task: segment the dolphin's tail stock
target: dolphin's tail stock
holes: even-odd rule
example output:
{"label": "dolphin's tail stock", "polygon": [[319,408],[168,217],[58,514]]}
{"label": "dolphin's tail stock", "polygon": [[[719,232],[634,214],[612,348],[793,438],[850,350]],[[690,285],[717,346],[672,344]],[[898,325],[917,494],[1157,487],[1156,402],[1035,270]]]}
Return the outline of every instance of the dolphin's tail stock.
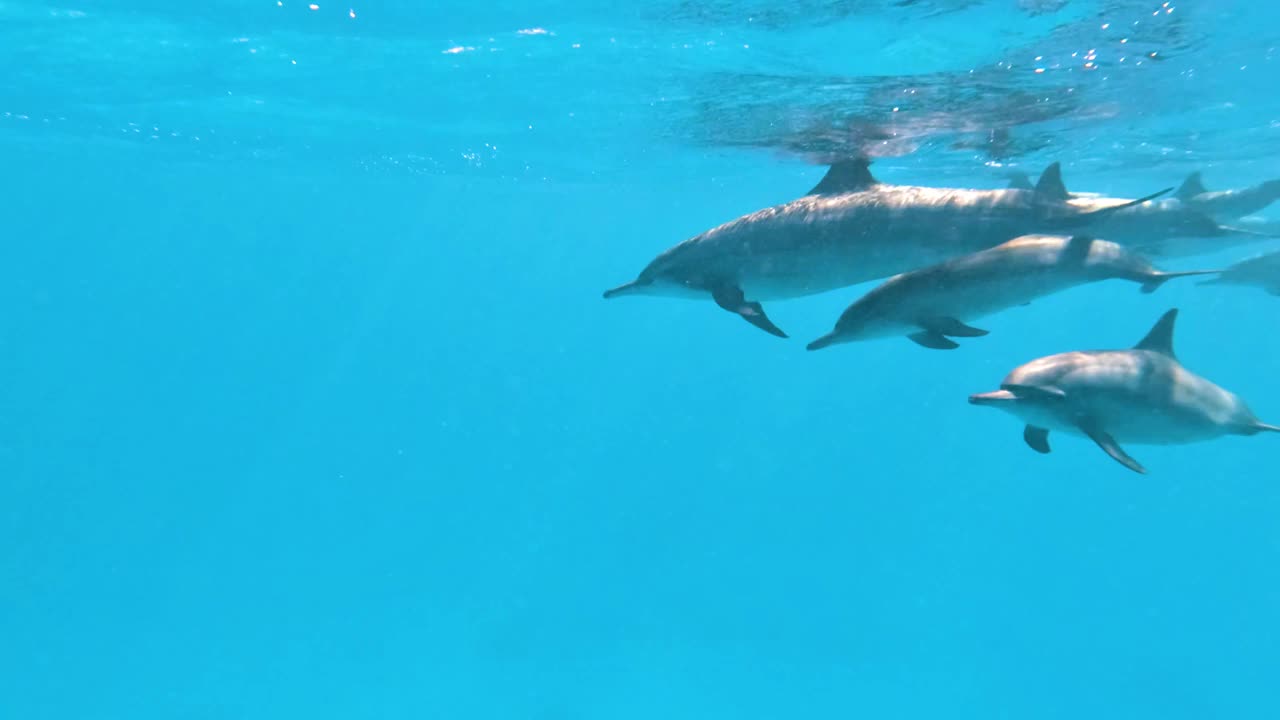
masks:
{"label": "dolphin's tail stock", "polygon": [[[1152,293],[1158,289],[1166,282],[1173,279],[1192,276],[1219,275],[1222,270],[1193,270],[1191,271],[1174,271],[1170,272],[1158,271],[1151,273],[1141,287],[1142,292],[1148,294]],[[1215,282],[1216,278],[1197,284],[1205,284]]]}

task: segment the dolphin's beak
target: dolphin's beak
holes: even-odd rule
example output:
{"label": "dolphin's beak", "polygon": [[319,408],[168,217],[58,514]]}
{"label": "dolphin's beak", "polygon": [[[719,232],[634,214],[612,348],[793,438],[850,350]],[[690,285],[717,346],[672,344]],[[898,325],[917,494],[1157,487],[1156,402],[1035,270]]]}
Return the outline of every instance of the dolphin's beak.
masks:
{"label": "dolphin's beak", "polygon": [[974,394],[969,397],[970,404],[979,405],[992,405],[1016,400],[1018,397],[1008,390],[998,390],[990,392]]}
{"label": "dolphin's beak", "polygon": [[840,341],[837,334],[833,332],[811,342],[806,346],[808,351],[813,351],[828,347]]}
{"label": "dolphin's beak", "polygon": [[641,285],[640,281],[632,281],[611,289],[607,290],[603,293],[603,298],[608,299],[614,297],[635,293]]}

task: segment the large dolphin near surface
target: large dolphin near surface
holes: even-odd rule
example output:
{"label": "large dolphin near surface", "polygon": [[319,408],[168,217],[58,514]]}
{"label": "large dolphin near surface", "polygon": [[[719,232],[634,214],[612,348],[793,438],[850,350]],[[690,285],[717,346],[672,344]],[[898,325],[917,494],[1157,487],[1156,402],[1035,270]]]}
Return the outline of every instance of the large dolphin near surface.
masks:
{"label": "large dolphin near surface", "polygon": [[626,295],[650,295],[712,299],[716,304],[775,336],[788,337],[766,315],[760,301],[803,297],[897,274],[955,256],[995,246],[1023,234],[1073,231],[1089,227],[1120,210],[1172,191],[1172,187],[1144,198],[1082,208],[1067,202],[1058,164],[1050,165],[1032,190],[1003,189],[987,190],[892,185],[879,182],[870,173],[868,159],[837,161],[809,193],[796,200],[748,214],[689,239],[656,256],[633,281],[604,292],[605,299]]}
{"label": "large dolphin near surface", "polygon": [[1112,458],[1134,472],[1145,473],[1144,467],[1124,450],[1121,443],[1156,445],[1187,444],[1229,435],[1253,436],[1261,432],[1280,432],[1280,427],[1261,422],[1241,398],[1184,368],[1174,354],[1173,337],[1177,309],[1168,310],[1133,349],[1066,352],[1039,358],[1014,369],[1004,378],[999,390],[971,395],[969,403],[1001,409],[1025,422],[1023,437],[1027,445],[1041,454],[1050,452],[1048,436],[1051,429],[1090,438]]}

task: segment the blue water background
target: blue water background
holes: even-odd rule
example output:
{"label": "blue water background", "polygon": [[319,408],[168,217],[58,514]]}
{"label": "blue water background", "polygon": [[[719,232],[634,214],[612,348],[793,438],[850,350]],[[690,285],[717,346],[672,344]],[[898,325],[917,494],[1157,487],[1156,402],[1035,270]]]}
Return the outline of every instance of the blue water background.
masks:
{"label": "blue water background", "polygon": [[[1168,307],[1181,307],[1176,349],[1185,365],[1242,395],[1265,421],[1280,423],[1275,299],[1255,290],[1172,282],[1151,296],[1121,281],[1077,289],[986,320],[992,334],[944,354],[892,339],[805,353],[867,285],[768,306],[791,340],[773,339],[704,301],[599,297],[669,245],[728,219],[803,194],[824,170],[788,142],[847,110],[893,121],[891,92],[864,84],[889,78],[937,95],[977,67],[1010,73],[933,103],[913,146],[872,166],[885,182],[1001,188],[1011,167],[1033,174],[1058,159],[1070,189],[1133,197],[1175,184],[1196,169],[1214,190],[1278,177],[1277,10],[1267,3],[1136,2],[662,3],[618,9],[573,2],[329,5],[264,2],[50,4],[0,1],[0,147],[3,151],[0,291],[0,718],[28,719],[333,718],[1272,718],[1280,714],[1280,494],[1276,437],[1229,438],[1195,446],[1129,449],[1152,473],[1133,475],[1084,440],[1056,436],[1049,457],[1028,451],[1013,418],[965,403],[1023,361],[1067,349],[1131,346]],[[1055,109],[1039,121],[1014,120],[1014,136],[1048,144],[1005,157],[949,147],[962,120],[974,135],[1040,101]],[[1170,24],[1132,41],[1171,58],[1140,66],[1105,25],[1151,18]],[[1253,248],[1167,261],[1174,270],[1219,264]],[[1096,48],[1105,65],[1091,72],[1069,54]],[[1059,66],[1035,74],[1040,45]]]}

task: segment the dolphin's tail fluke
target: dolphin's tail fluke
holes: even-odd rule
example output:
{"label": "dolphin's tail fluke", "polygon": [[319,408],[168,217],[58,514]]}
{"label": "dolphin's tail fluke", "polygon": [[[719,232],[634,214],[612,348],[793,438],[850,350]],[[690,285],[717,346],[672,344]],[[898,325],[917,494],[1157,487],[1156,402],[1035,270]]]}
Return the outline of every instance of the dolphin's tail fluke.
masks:
{"label": "dolphin's tail fluke", "polygon": [[[1164,283],[1172,279],[1191,276],[1218,275],[1222,270],[1194,270],[1192,271],[1182,271],[1168,272],[1158,271],[1150,274],[1141,287],[1141,291],[1148,294],[1153,292],[1160,288]],[[1206,282],[1213,282],[1216,278],[1214,280],[1206,281],[1198,284],[1206,284]]]}
{"label": "dolphin's tail fluke", "polygon": [[607,299],[620,296],[636,293],[641,285],[640,281],[632,281],[608,290],[603,293],[603,298]]}

